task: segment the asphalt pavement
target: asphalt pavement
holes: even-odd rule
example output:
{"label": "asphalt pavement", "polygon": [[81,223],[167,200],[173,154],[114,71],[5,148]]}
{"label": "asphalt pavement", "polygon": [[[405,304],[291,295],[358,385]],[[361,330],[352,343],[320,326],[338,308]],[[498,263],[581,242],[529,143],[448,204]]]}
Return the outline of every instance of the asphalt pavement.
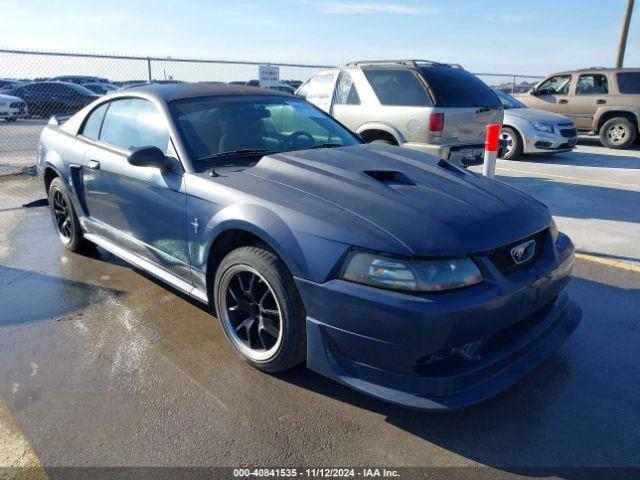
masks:
{"label": "asphalt pavement", "polygon": [[[560,227],[572,236],[581,251],[568,292],[584,311],[583,321],[573,336],[546,363],[510,389],[491,400],[460,411],[436,415],[407,410],[373,400],[300,367],[282,375],[266,375],[246,365],[235,354],[208,310],[99,249],[81,255],[64,252],[56,236],[46,207],[35,201],[44,197],[39,179],[25,176],[0,177],[0,465],[32,465],[34,479],[57,466],[372,466],[489,467],[491,472],[529,476],[541,474],[571,477],[565,467],[640,467],[640,249],[638,245],[640,217],[640,151],[619,153],[586,142],[574,153],[515,162],[498,161],[498,178],[549,203]],[[474,469],[455,471],[459,479]]]}

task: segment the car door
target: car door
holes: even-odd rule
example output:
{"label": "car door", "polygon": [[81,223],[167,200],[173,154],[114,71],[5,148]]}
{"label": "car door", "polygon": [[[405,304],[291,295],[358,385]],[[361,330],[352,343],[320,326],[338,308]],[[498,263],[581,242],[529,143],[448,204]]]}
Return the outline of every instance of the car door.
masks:
{"label": "car door", "polygon": [[26,102],[30,114],[46,116],[47,109],[46,108],[41,90],[42,90],[42,84],[31,84],[16,88],[12,93],[12,94],[22,99]]}
{"label": "car door", "polygon": [[577,128],[583,130],[591,130],[593,127],[593,119],[596,111],[602,106],[606,105],[609,92],[609,79],[607,75],[603,73],[586,73],[578,75],[574,95],[570,95],[567,116],[573,120]]}
{"label": "car door", "polygon": [[62,84],[58,86],[58,99],[60,103],[60,108],[62,112],[72,112],[74,113],[82,108],[86,103],[85,97],[71,86]]}
{"label": "car door", "polygon": [[545,80],[536,88],[535,93],[526,98],[526,104],[531,108],[536,108],[556,113],[565,115],[568,110],[570,88],[571,88],[572,74],[559,74],[551,77]]}
{"label": "car door", "polygon": [[[186,280],[190,278],[186,225],[186,199],[182,168],[173,149],[164,115],[153,102],[140,98],[125,98],[111,101],[96,108],[89,116],[83,127],[81,136],[87,143],[82,170],[84,198],[90,230],[116,245],[157,265]],[[176,158],[176,168],[162,171],[158,168],[134,166],[127,163],[127,156],[131,148],[155,145],[169,156]]]}
{"label": "car door", "polygon": [[46,87],[44,101],[47,105],[48,115],[53,115],[61,113],[75,113],[75,111],[70,108],[70,96],[66,86],[60,83],[51,82],[51,83],[42,86]]}

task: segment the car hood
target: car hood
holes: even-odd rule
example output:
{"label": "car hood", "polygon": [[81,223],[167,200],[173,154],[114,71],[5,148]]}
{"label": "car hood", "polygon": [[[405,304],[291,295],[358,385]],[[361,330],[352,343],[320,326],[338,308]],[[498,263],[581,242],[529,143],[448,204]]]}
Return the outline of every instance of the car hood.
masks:
{"label": "car hood", "polygon": [[512,109],[506,109],[504,112],[505,123],[508,123],[508,117],[515,117],[532,122],[545,122],[554,124],[562,122],[573,122],[565,116],[542,110],[530,108],[514,108]]}
{"label": "car hood", "polygon": [[11,96],[13,95],[0,94],[0,102],[4,103],[5,102],[22,102],[22,99],[18,98],[20,97]]}
{"label": "car hood", "polygon": [[[372,224],[401,244],[409,255],[436,255],[477,253],[524,238],[547,227],[551,221],[547,207],[526,194],[504,184],[458,168],[427,154],[393,146],[369,144],[329,149],[307,150],[265,156],[255,167],[245,170],[245,174],[252,175],[296,190],[296,195],[291,195],[292,200],[302,192],[321,202],[332,204],[336,208],[350,213],[352,226],[362,222]],[[358,246],[367,248],[366,239]],[[308,215],[314,216],[314,211],[307,211]],[[342,219],[346,215],[335,215]]]}

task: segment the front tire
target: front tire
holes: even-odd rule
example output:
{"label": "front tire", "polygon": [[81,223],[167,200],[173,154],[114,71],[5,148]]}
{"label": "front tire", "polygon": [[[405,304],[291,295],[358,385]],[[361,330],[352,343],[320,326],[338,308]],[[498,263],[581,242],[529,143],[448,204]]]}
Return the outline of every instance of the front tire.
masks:
{"label": "front tire", "polygon": [[48,200],[53,223],[60,239],[66,249],[73,252],[77,252],[83,250],[89,243],[84,236],[64,182],[58,176],[51,181],[48,193]]}
{"label": "front tire", "polygon": [[504,151],[502,158],[506,160],[512,160],[522,155],[523,150],[523,146],[522,141],[517,131],[510,127],[502,127],[500,135],[500,139],[505,140],[507,144]]}
{"label": "front tire", "polygon": [[605,122],[599,130],[599,137],[603,146],[613,149],[624,149],[630,147],[635,141],[637,134],[637,126],[627,118],[623,117],[615,117]]}
{"label": "front tire", "polygon": [[290,369],[304,360],[306,349],[306,315],[303,304],[294,282],[293,277],[282,260],[264,244],[236,248],[222,260],[215,275],[214,286],[214,294],[217,316],[221,323],[225,334],[238,354],[253,366],[261,370],[272,373]]}

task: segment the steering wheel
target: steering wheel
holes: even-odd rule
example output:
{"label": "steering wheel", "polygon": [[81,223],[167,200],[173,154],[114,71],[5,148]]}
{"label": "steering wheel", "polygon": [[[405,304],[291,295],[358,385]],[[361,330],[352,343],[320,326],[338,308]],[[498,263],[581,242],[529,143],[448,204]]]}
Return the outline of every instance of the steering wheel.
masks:
{"label": "steering wheel", "polygon": [[315,138],[309,133],[305,131],[296,131],[291,134],[285,141],[287,148],[290,148],[294,150],[306,148],[314,145],[316,142]]}

